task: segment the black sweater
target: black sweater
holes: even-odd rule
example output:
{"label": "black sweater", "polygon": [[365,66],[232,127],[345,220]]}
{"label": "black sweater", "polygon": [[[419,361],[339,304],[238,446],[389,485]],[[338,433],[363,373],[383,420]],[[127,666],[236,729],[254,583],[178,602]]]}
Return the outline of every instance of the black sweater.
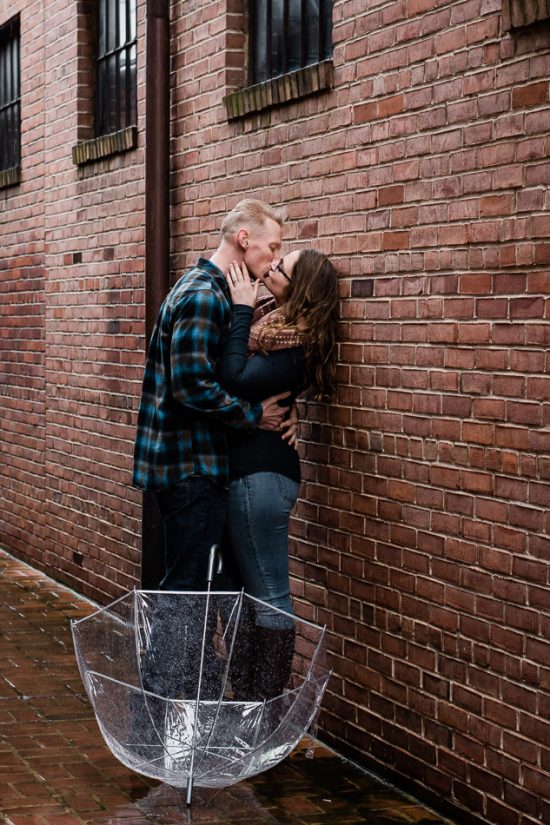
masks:
{"label": "black sweater", "polygon": [[[225,344],[219,364],[219,375],[221,383],[233,394],[251,402],[257,402],[289,390],[291,395],[280,404],[290,406],[308,384],[304,350],[300,346],[247,356],[247,347],[253,312],[252,308],[242,305],[234,305],[232,316],[231,329]],[[228,431],[229,474],[231,479],[258,472],[277,472],[299,482],[300,478],[300,468],[298,454],[281,437],[281,433],[257,429],[253,431],[240,431],[232,430]]]}

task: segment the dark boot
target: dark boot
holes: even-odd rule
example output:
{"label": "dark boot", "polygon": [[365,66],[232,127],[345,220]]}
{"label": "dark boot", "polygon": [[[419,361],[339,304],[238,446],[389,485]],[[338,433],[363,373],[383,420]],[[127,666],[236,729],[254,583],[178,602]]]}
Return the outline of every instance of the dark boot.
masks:
{"label": "dark boot", "polygon": [[252,691],[255,700],[269,700],[281,695],[287,685],[291,672],[294,652],[295,634],[294,627],[286,629],[276,629],[257,626],[255,634],[256,641],[255,664]]}
{"label": "dark boot", "polygon": [[254,615],[250,605],[245,602],[239,625],[236,631],[237,635],[234,644],[229,674],[234,700],[239,701],[249,701],[254,699],[253,688],[254,669],[256,657],[256,645]]}

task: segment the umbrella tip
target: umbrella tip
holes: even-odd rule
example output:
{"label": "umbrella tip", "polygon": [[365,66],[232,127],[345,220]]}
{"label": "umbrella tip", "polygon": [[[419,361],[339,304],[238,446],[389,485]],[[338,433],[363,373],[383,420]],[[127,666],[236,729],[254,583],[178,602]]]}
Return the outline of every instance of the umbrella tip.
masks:
{"label": "umbrella tip", "polygon": [[193,781],[192,776],[189,776],[188,779],[187,784],[187,788],[186,803],[187,807],[191,807],[192,801],[192,797]]}

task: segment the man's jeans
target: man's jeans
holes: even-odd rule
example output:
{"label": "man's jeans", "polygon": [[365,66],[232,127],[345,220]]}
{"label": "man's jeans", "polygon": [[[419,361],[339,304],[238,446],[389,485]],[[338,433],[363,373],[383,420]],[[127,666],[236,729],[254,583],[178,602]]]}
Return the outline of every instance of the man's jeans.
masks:
{"label": "man's jeans", "polygon": [[[160,591],[206,591],[209,555],[213,544],[221,545],[227,505],[227,490],[204,477],[193,476],[155,495],[164,521],[166,573],[160,584]],[[142,667],[144,686],[149,691],[168,698],[195,695],[204,619],[205,597],[172,595],[167,592],[165,596],[158,597],[152,623],[149,643],[143,659]],[[206,653],[206,671],[212,678],[212,690],[217,679],[218,666],[209,635]]]}
{"label": "man's jeans", "polygon": [[171,487],[156,493],[155,496],[164,522],[166,572],[159,586],[163,591],[206,591],[209,553],[213,544],[221,545],[227,505],[227,490],[205,477],[199,476],[191,476]]}

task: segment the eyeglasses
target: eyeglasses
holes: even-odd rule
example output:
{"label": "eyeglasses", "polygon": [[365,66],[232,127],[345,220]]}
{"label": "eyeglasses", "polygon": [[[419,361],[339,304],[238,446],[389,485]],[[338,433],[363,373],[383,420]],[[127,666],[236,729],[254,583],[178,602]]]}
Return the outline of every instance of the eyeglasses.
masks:
{"label": "eyeglasses", "polygon": [[274,265],[274,264],[271,265],[271,269],[272,271],[276,270],[280,272],[286,280],[290,282],[291,280],[290,276],[287,274],[283,267],[283,259],[281,258],[278,263]]}

